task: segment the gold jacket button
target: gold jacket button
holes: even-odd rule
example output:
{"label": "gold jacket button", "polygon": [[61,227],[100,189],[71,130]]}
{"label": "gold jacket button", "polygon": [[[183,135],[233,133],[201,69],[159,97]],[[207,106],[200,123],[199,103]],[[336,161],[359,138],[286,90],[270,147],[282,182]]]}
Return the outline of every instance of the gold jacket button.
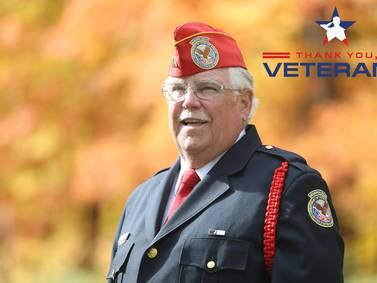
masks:
{"label": "gold jacket button", "polygon": [[158,250],[154,247],[153,247],[149,249],[147,255],[148,258],[153,259],[157,256],[158,252]]}
{"label": "gold jacket button", "polygon": [[274,147],[270,145],[266,145],[265,148],[268,149],[272,149]]}
{"label": "gold jacket button", "polygon": [[207,267],[208,269],[212,269],[216,267],[216,262],[212,260],[207,262]]}

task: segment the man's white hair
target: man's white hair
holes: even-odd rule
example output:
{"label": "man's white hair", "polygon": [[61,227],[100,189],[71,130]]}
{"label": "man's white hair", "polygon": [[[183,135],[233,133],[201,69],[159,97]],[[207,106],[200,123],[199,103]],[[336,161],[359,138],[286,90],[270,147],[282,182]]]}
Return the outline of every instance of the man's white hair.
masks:
{"label": "man's white hair", "polygon": [[241,93],[241,91],[247,90],[251,92],[252,97],[252,101],[249,114],[248,119],[249,120],[253,117],[259,104],[259,100],[255,95],[255,87],[254,80],[251,74],[246,69],[239,67],[229,67],[228,69],[229,73],[229,77],[232,88],[239,90],[240,91],[235,91],[236,95]]}

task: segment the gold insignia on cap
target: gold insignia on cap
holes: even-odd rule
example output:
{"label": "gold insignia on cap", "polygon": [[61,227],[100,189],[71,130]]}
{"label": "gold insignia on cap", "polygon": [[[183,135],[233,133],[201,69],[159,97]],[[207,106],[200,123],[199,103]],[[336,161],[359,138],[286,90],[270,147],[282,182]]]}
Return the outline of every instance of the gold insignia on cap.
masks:
{"label": "gold insignia on cap", "polygon": [[172,63],[171,63],[173,67],[178,68],[179,67],[178,60],[178,56],[174,55],[172,61]]}

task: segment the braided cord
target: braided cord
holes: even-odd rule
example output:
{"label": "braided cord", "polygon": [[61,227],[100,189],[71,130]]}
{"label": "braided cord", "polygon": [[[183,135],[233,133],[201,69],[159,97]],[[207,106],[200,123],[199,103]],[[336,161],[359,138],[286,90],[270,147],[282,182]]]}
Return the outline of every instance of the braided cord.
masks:
{"label": "braided cord", "polygon": [[280,167],[276,168],[274,174],[272,181],[268,198],[265,217],[264,228],[264,238],[263,242],[264,248],[264,260],[267,271],[271,274],[272,270],[273,260],[275,254],[276,234],[277,223],[281,197],[284,185],[285,177],[288,170],[288,161],[282,162]]}

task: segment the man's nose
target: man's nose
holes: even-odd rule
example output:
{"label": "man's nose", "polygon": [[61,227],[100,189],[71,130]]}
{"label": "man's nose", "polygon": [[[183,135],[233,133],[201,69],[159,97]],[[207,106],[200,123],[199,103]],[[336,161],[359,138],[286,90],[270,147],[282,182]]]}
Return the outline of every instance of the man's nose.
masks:
{"label": "man's nose", "polygon": [[195,91],[190,88],[188,88],[185,94],[183,102],[182,107],[187,108],[200,107],[200,100],[197,96],[195,92]]}

